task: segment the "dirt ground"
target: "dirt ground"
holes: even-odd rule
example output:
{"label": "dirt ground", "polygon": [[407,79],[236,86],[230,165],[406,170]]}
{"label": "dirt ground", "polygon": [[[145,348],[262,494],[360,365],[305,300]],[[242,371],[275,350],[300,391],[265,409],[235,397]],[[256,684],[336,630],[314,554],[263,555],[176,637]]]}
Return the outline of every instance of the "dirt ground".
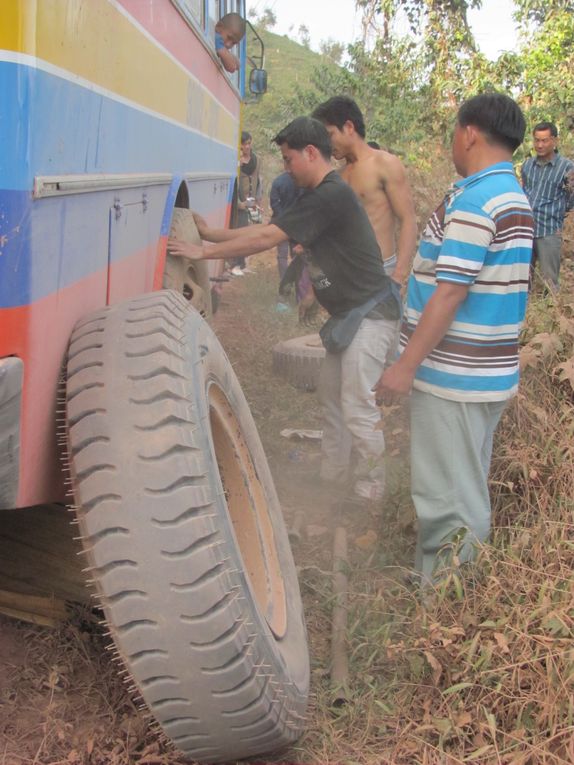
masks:
{"label": "dirt ground", "polygon": [[[390,491],[382,507],[343,509],[339,496],[328,493],[316,480],[319,450],[317,441],[291,441],[279,436],[282,428],[320,428],[320,415],[314,393],[302,393],[272,374],[271,349],[277,341],[311,332],[312,328],[298,326],[294,306],[286,314],[275,311],[277,278],[272,252],[250,261],[256,273],[226,283],[214,326],[230,358],[250,403],[269,461],[287,523],[291,523],[298,509],[304,512],[306,522],[301,541],[294,544],[309,632],[313,693],[307,733],[295,750],[283,754],[278,761],[308,765],[340,765],[343,760],[309,754],[323,750],[327,755],[337,750],[337,742],[316,745],[319,738],[329,738],[316,699],[328,683],[331,544],[334,526],[341,523],[348,528],[351,564],[373,571],[380,582],[381,570],[408,564],[412,558],[413,520],[406,488],[409,481],[405,471],[407,436],[404,411],[385,412]],[[77,763],[84,765],[183,765],[184,761],[177,756],[131,701],[109,651],[98,613],[80,605],[70,604],[70,619],[55,630],[0,616],[0,765],[59,765]],[[565,286],[572,284],[574,235],[574,220],[571,215],[564,235],[570,268],[564,270]]]}
{"label": "dirt ground", "polygon": [[[271,349],[278,341],[312,332],[314,328],[298,326],[295,306],[285,313],[276,311],[277,278],[273,252],[252,260],[253,273],[226,283],[220,307],[213,323],[243,387],[259,429],[288,527],[298,511],[303,511],[305,521],[301,539],[293,544],[308,625],[312,675],[312,694],[306,734],[292,750],[266,760],[297,765],[350,765],[365,761],[359,750],[360,736],[349,735],[365,727],[361,714],[370,714],[366,707],[349,705],[335,725],[328,699],[329,682],[332,543],[335,526],[344,525],[348,533],[352,593],[359,601],[366,593],[383,592],[401,577],[402,568],[410,564],[414,539],[413,516],[408,494],[407,453],[408,438],[405,411],[399,408],[384,412],[389,492],[381,504],[362,507],[345,506],[339,493],[329,491],[317,481],[319,442],[290,440],[279,435],[284,428],[320,429],[321,420],[315,394],[299,391],[273,374]],[[113,661],[98,613],[85,606],[70,604],[70,618],[57,629],[48,629],[0,616],[0,765],[128,765],[183,765],[184,761],[175,753],[132,701]],[[573,267],[565,269],[564,291],[568,291]],[[365,742],[376,755],[380,751],[376,738]],[[392,619],[401,608],[394,602]],[[362,677],[363,692],[370,681]],[[399,741],[399,730],[390,734]]]}
{"label": "dirt ground", "polygon": [[[381,554],[381,544],[375,544],[384,532],[391,539],[401,534],[404,544],[397,546],[394,538],[387,547],[385,563],[403,563],[408,557],[410,516],[404,516],[393,526],[385,523],[380,507],[343,507],[340,495],[329,491],[317,481],[319,441],[293,441],[280,436],[282,428],[320,428],[320,414],[314,393],[301,392],[273,375],[271,348],[280,340],[315,331],[311,328],[298,326],[295,306],[283,314],[276,311],[276,268],[272,252],[253,260],[254,273],[226,283],[214,326],[237,373],[255,417],[269,461],[288,526],[298,510],[303,510],[305,519],[301,540],[293,545],[301,580],[309,632],[314,685],[325,683],[329,662],[329,576],[333,530],[338,523],[348,527],[351,555],[364,559]],[[81,605],[70,605],[70,620],[57,629],[39,627],[0,616],[0,765],[54,765],[62,763],[159,765],[183,762],[151,727],[131,700],[111,658],[97,612]],[[405,439],[403,414],[391,411],[386,447],[400,474]],[[279,761],[310,765],[307,747],[283,755]],[[310,737],[317,727],[310,718]],[[390,502],[398,502],[396,491]]]}

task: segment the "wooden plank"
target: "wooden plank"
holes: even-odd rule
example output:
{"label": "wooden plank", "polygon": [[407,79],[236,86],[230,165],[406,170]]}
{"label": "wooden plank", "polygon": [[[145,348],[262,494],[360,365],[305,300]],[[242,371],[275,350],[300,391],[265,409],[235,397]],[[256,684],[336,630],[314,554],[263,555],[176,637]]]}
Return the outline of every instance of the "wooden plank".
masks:
{"label": "wooden plank", "polygon": [[0,613],[35,624],[53,627],[60,623],[68,618],[68,612],[64,601],[59,599],[16,593],[0,590]]}
{"label": "wooden plank", "polygon": [[[24,604],[24,596],[38,597],[56,602],[73,601],[90,605],[92,601],[82,570],[84,563],[80,544],[74,537],[78,527],[71,525],[72,516],[64,506],[51,505],[15,510],[0,510],[0,590],[19,594]],[[7,608],[28,613],[28,606],[7,604]],[[51,615],[44,612],[46,619]]]}

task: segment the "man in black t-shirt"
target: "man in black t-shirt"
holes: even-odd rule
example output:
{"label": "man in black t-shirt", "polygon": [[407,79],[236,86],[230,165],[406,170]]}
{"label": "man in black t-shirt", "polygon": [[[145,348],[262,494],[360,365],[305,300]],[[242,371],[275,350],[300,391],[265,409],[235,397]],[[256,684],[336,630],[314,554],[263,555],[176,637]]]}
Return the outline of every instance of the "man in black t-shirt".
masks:
{"label": "man in black t-shirt", "polygon": [[[193,259],[226,258],[249,255],[276,247],[280,242],[292,239],[302,244],[309,253],[310,275],[317,301],[333,316],[340,316],[369,302],[389,286],[389,277],[385,275],[379,246],[365,210],[353,191],[332,168],[330,163],[331,147],[328,133],[321,122],[307,117],[300,117],[293,121],[273,139],[281,150],[285,168],[304,191],[285,212],[273,217],[268,225],[237,229],[210,229],[200,216],[195,216],[201,238],[216,244],[197,246],[171,239],[168,243],[169,253]],[[390,296],[367,312],[349,345],[340,353],[327,353],[323,364],[318,393],[324,412],[321,476],[326,481],[348,485],[352,451],[354,456],[353,475],[354,494],[369,499],[380,499],[384,486],[384,468],[382,462],[384,439],[382,431],[376,427],[381,417],[371,390],[383,371],[387,357],[393,351],[398,319],[396,299]]]}

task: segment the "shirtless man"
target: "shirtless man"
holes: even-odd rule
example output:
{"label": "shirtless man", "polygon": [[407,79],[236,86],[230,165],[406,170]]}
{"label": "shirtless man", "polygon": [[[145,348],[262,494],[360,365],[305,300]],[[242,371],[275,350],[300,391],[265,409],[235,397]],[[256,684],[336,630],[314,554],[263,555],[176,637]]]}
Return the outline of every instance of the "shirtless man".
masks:
{"label": "shirtless man", "polygon": [[[333,158],[347,160],[340,175],[352,188],[361,200],[375,233],[382,255],[386,273],[401,285],[405,285],[410,272],[412,258],[415,251],[417,238],[415,210],[410,188],[403,165],[397,157],[385,151],[371,148],[365,140],[365,126],[362,114],[354,100],[345,96],[335,96],[316,108],[312,116],[324,123],[331,139]],[[395,230],[398,223],[400,229],[395,242]]]}

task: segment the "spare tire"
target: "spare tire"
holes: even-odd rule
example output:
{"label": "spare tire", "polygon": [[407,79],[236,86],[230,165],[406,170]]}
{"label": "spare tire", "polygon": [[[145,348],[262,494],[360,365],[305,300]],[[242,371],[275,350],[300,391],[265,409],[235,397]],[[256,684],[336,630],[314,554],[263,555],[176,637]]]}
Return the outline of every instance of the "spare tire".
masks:
{"label": "spare tire", "polygon": [[68,352],[66,405],[71,475],[81,536],[111,634],[136,690],[168,737],[187,757],[203,762],[217,762],[257,755],[292,743],[302,732],[308,693],[309,667],[305,628],[296,572],[271,475],[249,408],[230,363],[210,327],[182,297],[168,290],[108,307],[77,323]]}
{"label": "spare tire", "polygon": [[273,349],[273,370],[299,389],[310,391],[315,390],[317,386],[322,362],[325,356],[325,350],[322,344],[319,334],[316,333],[279,342]]}
{"label": "spare tire", "polygon": [[[209,320],[213,314],[212,306],[211,285],[209,275],[209,266],[207,261],[194,261],[178,256],[172,256],[167,252],[162,287],[179,292],[205,318]],[[169,236],[193,244],[202,244],[191,210],[180,208],[174,208]]]}

